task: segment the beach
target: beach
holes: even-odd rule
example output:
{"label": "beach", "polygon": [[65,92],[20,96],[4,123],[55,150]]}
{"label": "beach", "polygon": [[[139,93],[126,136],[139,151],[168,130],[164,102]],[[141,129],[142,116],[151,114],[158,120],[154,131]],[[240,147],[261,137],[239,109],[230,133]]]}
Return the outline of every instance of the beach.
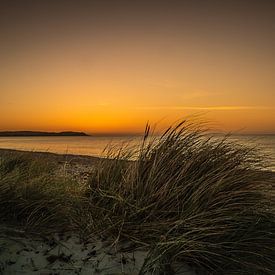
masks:
{"label": "beach", "polygon": [[199,134],[181,131],[176,127],[170,130],[160,139],[149,141],[148,146],[141,147],[138,155],[133,158],[131,153],[122,149],[115,152],[108,157],[102,158],[93,156],[0,149],[0,222],[0,270],[2,274],[176,274],[190,275],[213,274],[232,274],[236,272],[257,272],[254,274],[272,274],[274,266],[273,254],[274,234],[273,220],[274,187],[275,181],[274,172],[262,169],[261,160],[247,147],[223,140],[204,140]]}
{"label": "beach", "polygon": [[15,0],[0,2],[0,195],[0,275],[34,274],[41,275],[91,275],[275,275],[275,99],[274,87],[275,1],[136,1],[64,0],[54,1]]}
{"label": "beach", "polygon": [[[136,248],[130,243],[114,244],[111,239],[105,239],[95,236],[88,240],[83,240],[79,235],[74,232],[66,232],[62,231],[58,232],[44,234],[38,231],[34,231],[13,225],[2,223],[0,226],[0,273],[3,274],[65,274],[125,274],[139,274],[143,266],[148,255],[148,249],[145,247]],[[9,149],[0,149],[0,158],[6,155],[14,154],[18,154],[35,159],[42,159],[49,161],[54,162],[59,166],[58,173],[63,173],[76,180],[82,184],[86,183],[93,167],[101,158],[81,155],[71,155],[40,152],[21,151]],[[187,265],[181,264],[175,267],[175,274],[190,275],[196,275],[195,271]]]}

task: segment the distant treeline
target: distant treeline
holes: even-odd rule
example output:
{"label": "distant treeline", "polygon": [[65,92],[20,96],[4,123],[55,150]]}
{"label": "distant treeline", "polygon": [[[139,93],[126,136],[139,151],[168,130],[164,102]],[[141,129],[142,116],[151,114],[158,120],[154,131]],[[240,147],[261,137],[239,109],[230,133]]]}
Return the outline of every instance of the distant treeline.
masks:
{"label": "distant treeline", "polygon": [[0,134],[1,137],[7,137],[26,136],[88,136],[86,133],[82,132],[74,132],[70,131],[60,132],[49,132],[31,131],[2,131]]}

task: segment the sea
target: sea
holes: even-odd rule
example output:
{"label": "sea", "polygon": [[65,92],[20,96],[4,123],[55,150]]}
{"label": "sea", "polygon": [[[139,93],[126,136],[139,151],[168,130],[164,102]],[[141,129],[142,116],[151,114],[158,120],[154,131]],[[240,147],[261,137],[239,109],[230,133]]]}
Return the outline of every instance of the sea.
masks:
{"label": "sea", "polygon": [[[122,145],[133,147],[138,146],[142,141],[142,136],[92,136],[70,137],[60,137],[0,137],[0,148],[7,149],[11,149],[27,151],[50,152],[61,154],[68,154],[85,155],[101,157],[105,157],[109,149],[119,147]],[[258,148],[261,152],[265,154],[268,164],[268,169],[275,171],[275,135],[233,135],[228,138],[235,142]],[[214,137],[218,139],[222,137]]]}

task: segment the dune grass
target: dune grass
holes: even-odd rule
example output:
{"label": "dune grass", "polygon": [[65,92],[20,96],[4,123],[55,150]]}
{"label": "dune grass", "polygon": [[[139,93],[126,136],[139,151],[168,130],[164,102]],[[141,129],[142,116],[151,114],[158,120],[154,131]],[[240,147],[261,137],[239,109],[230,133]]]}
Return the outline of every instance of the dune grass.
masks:
{"label": "dune grass", "polygon": [[[143,143],[137,151],[120,150],[112,162],[103,159],[96,168],[94,175],[90,180],[90,197],[93,207],[94,220],[100,221],[94,225],[101,232],[111,233],[115,239],[130,239],[136,243],[148,245],[151,249],[151,255],[145,268],[153,270],[155,263],[169,263],[182,261],[216,274],[274,274],[275,244],[274,187],[274,178],[264,171],[265,166],[259,154],[253,149],[232,143],[226,139],[218,140],[207,136],[205,132],[192,123],[185,121],[169,129],[159,138],[151,138],[147,127]],[[137,161],[131,161],[134,155]]]}
{"label": "dune grass", "polygon": [[172,274],[173,263],[184,262],[202,270],[204,274],[275,274],[275,224],[274,175],[266,171],[263,159],[256,150],[230,142],[227,138],[221,139],[211,138],[198,126],[187,121],[183,121],[167,130],[161,137],[151,137],[149,125],[146,129],[143,141],[140,147],[135,149],[123,148],[110,152],[109,157],[97,162],[87,185],[81,185],[64,176],[58,176],[54,173],[56,164],[21,158],[8,158],[0,162],[0,218],[13,220],[29,227],[52,225],[56,228],[80,230],[86,237],[97,235],[112,238],[114,244],[124,240],[131,241],[137,246],[145,246],[150,252],[141,274],[148,272],[155,274]]}
{"label": "dune grass", "polygon": [[27,230],[33,231],[39,229],[44,231],[49,231],[68,228],[70,224],[71,213],[80,201],[82,202],[81,189],[77,183],[66,177],[57,173],[58,164],[42,157],[38,158],[33,158],[20,153],[9,153],[0,157],[0,221],[22,226]]}

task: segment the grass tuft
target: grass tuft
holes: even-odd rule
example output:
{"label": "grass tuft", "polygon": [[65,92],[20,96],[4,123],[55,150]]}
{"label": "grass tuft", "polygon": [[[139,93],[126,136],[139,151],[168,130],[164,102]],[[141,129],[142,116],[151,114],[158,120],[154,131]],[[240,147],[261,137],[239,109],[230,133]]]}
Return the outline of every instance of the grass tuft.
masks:
{"label": "grass tuft", "polygon": [[0,221],[6,222],[25,227],[25,229],[32,231],[39,229],[43,229],[49,231],[58,229],[62,230],[70,225],[71,213],[79,200],[78,195],[80,191],[79,185],[63,175],[59,175],[57,171],[57,163],[43,158],[34,158],[18,153],[10,153],[0,157]]}
{"label": "grass tuft", "polygon": [[[151,248],[150,256],[144,268],[144,272],[153,268],[156,263],[171,263],[182,261],[205,271],[220,274],[255,274],[273,274],[275,270],[274,263],[275,255],[274,176],[266,172],[264,163],[256,150],[230,142],[227,138],[221,139],[210,137],[200,128],[187,121],[183,121],[167,130],[161,137],[152,138],[147,127],[141,147],[136,151],[122,150],[115,156],[112,152],[113,162],[106,159],[100,162],[90,180],[90,189],[89,194],[94,220],[99,221],[93,225],[97,232],[112,235],[116,241],[123,239],[131,240],[136,243],[146,245]],[[134,155],[136,160],[132,161]]]}

